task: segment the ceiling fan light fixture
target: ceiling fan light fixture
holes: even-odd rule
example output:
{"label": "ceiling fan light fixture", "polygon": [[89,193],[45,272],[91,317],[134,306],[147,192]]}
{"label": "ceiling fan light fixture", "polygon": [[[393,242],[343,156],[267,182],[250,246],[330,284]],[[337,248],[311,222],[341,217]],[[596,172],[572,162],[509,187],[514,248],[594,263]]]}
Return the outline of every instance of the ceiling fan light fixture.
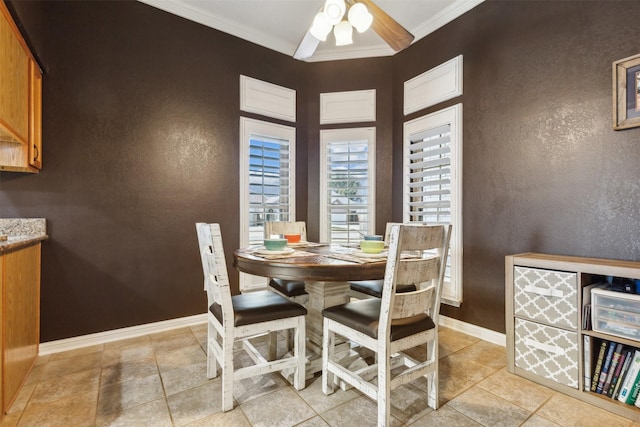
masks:
{"label": "ceiling fan light fixture", "polygon": [[332,28],[332,24],[330,24],[323,12],[319,12],[315,17],[313,21],[312,25],[309,31],[314,37],[321,41],[326,41],[327,36],[330,32]]}
{"label": "ceiling fan light fixture", "polygon": [[357,3],[350,7],[348,14],[348,20],[351,25],[356,28],[359,33],[365,32],[371,25],[373,21],[373,16],[368,10],[366,6],[362,3]]}
{"label": "ceiling fan light fixture", "polygon": [[334,34],[336,41],[336,46],[342,46],[349,45],[353,43],[352,36],[353,27],[351,25],[348,21],[344,20],[337,24],[334,28]]}
{"label": "ceiling fan light fixture", "polygon": [[332,25],[336,25],[341,22],[346,10],[346,6],[344,0],[326,0],[324,7],[324,13],[328,21]]}

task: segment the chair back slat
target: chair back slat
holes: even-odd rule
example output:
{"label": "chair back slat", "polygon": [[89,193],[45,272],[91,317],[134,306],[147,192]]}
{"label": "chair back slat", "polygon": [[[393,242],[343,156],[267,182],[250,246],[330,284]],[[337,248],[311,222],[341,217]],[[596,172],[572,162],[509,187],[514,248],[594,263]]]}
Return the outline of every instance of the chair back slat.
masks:
{"label": "chair back slat", "polygon": [[301,234],[301,240],[306,241],[307,239],[306,222],[302,221],[282,222],[277,222],[266,222],[264,227],[265,233],[265,237],[269,237],[273,234]]}
{"label": "chair back slat", "polygon": [[[435,225],[393,224],[391,228],[389,252],[384,281],[381,304],[381,313],[379,327],[379,336],[389,336],[391,323],[396,324],[410,321],[418,316],[430,315],[436,324],[440,305],[440,297],[444,280],[444,274],[452,225]],[[399,293],[395,292],[397,285],[415,285],[417,290],[413,292]]]}
{"label": "chair back slat", "polygon": [[402,239],[399,244],[403,251],[425,251],[431,249],[441,249],[445,238],[445,227],[441,225],[413,225],[405,224],[404,231],[401,237]]}
{"label": "chair back slat", "polygon": [[433,280],[438,278],[440,271],[440,257],[432,257],[425,259],[411,259],[403,260],[397,265],[396,278],[396,285],[416,285],[416,288],[420,288],[419,284]]}
{"label": "chair back slat", "polygon": [[440,257],[432,257],[424,259],[409,259],[399,262],[397,266],[395,282],[395,286],[402,285],[416,285],[416,291],[405,293],[399,293],[395,295],[391,318],[395,320],[403,318],[407,318],[419,315],[430,309],[433,304],[435,286],[437,285],[440,272]]}
{"label": "chair back slat", "polygon": [[435,297],[435,286],[430,286],[427,288],[418,290],[413,292],[399,293],[395,295],[391,318],[394,323],[399,323],[398,319],[407,319],[424,314],[425,312],[425,307],[431,307],[433,304],[433,300]]}
{"label": "chair back slat", "polygon": [[219,224],[196,223],[196,227],[204,276],[204,286],[207,293],[209,307],[214,302],[219,304],[222,308],[224,316],[225,310],[232,314],[230,287],[224,254],[221,232]]}

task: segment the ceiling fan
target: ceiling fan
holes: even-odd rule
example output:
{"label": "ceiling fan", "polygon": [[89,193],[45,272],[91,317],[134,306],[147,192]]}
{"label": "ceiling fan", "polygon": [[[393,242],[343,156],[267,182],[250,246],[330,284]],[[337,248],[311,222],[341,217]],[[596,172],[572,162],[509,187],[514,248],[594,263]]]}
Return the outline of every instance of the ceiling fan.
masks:
{"label": "ceiling fan", "polygon": [[354,27],[359,32],[365,32],[369,27],[380,37],[396,52],[406,48],[414,41],[414,36],[380,8],[371,0],[327,0],[315,17],[311,26],[300,43],[293,57],[297,59],[305,59],[311,57],[321,41],[325,41],[328,34],[333,29],[337,46],[352,44],[351,35]]}

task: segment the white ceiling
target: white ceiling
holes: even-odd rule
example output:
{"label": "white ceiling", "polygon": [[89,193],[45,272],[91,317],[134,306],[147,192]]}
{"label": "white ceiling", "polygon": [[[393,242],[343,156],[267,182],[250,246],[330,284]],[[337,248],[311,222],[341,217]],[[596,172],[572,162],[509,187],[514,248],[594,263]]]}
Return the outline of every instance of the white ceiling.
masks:
{"label": "white ceiling", "polygon": [[[152,6],[254,43],[292,57],[300,42],[305,35],[315,15],[323,5],[324,0],[138,0]],[[434,31],[481,3],[484,0],[375,0],[377,5],[415,36],[414,43]],[[361,34],[354,31],[354,44],[349,46],[336,47],[332,34],[328,37],[326,42],[321,42],[313,56],[305,60],[310,62],[371,57],[390,56],[395,53],[386,43],[371,30]]]}

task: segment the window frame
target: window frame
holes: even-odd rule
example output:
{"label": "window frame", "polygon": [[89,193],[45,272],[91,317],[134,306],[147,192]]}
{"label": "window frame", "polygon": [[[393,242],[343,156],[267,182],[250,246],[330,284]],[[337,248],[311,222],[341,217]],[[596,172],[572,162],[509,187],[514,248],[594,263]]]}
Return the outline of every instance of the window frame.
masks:
{"label": "window frame", "polygon": [[[296,131],[295,127],[283,125],[245,117],[240,117],[240,163],[239,167],[240,181],[240,247],[250,246],[250,227],[248,226],[250,219],[249,209],[250,205],[249,197],[250,193],[250,139],[252,135],[259,135],[269,138],[287,140],[289,144],[289,203],[290,221],[296,221],[296,204],[295,200],[296,190]],[[264,278],[260,278],[263,283],[258,287],[259,280],[252,276],[240,273],[240,291],[248,290],[259,287],[264,288],[266,284]]]}
{"label": "window frame", "polygon": [[327,192],[327,152],[329,144],[336,142],[341,142],[353,140],[366,140],[368,145],[368,166],[367,175],[368,185],[368,216],[367,233],[371,234],[375,234],[375,215],[376,185],[375,181],[376,173],[376,127],[360,127],[361,128],[326,129],[320,131],[320,164],[319,177],[320,184],[319,195],[320,203],[319,214],[320,222],[319,226],[320,236],[320,241],[325,241],[329,242],[330,237],[330,225],[327,220],[329,203],[326,196]]}
{"label": "window frame", "polygon": [[409,156],[410,154],[411,136],[425,132],[446,125],[450,125],[450,205],[450,212],[452,228],[449,257],[450,267],[450,280],[445,282],[441,302],[458,307],[462,304],[463,252],[462,194],[463,189],[462,184],[462,103],[439,110],[433,113],[422,116],[404,123],[403,128],[403,222],[410,222],[409,206],[410,198],[409,176],[410,170]]}

